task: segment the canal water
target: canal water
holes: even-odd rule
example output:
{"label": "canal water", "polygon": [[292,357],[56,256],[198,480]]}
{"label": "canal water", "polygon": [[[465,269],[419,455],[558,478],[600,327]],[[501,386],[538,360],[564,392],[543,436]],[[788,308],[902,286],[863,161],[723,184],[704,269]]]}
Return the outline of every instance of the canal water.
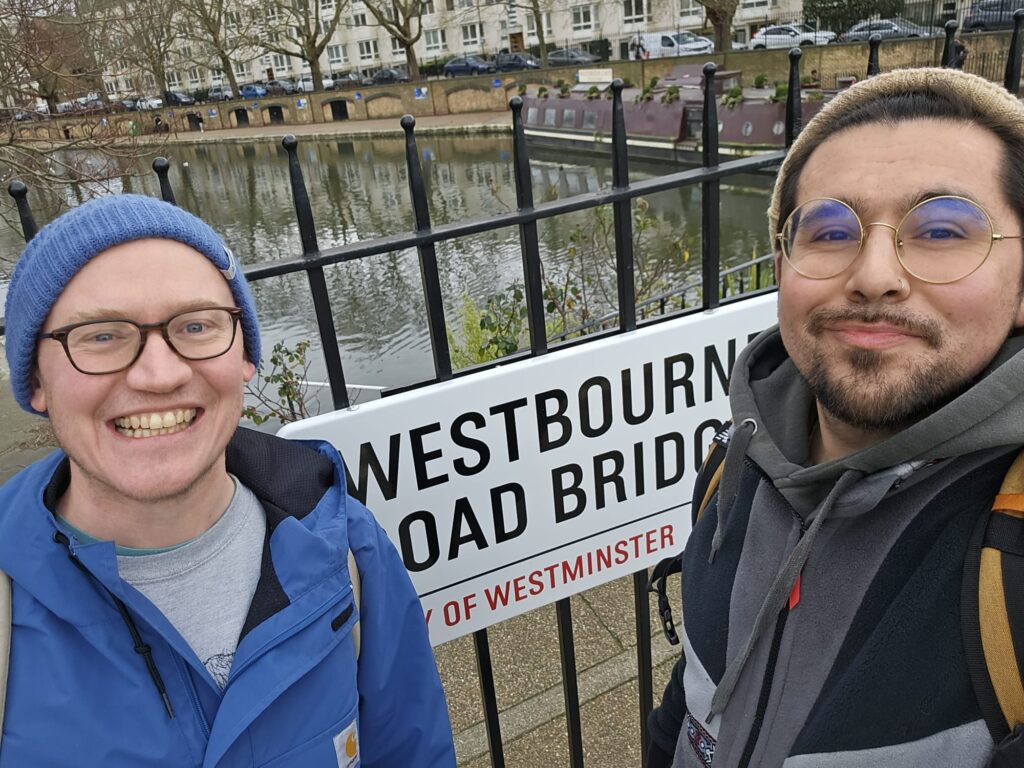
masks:
{"label": "canal water", "polygon": [[[172,165],[170,178],[179,204],[213,224],[244,264],[290,259],[302,254],[288,180],[286,152],[276,143],[167,146]],[[391,388],[432,377],[432,365],[417,255],[412,249],[330,267],[326,272],[348,383]],[[345,140],[301,140],[298,150],[311,199],[321,249],[414,229],[402,138]],[[496,215],[516,208],[510,137],[420,138],[418,144],[434,224]],[[700,268],[700,189],[695,187],[654,195],[639,205],[637,242],[640,293],[659,293],[697,278]],[[569,287],[582,295],[593,317],[610,308],[615,296],[610,211],[599,217],[592,210],[538,223],[545,277],[554,286]],[[447,314],[457,345],[466,336],[463,319],[468,301],[482,308],[490,295],[513,296],[513,285],[523,280],[518,230],[513,227],[438,245],[438,259]],[[310,380],[326,379],[318,348],[318,334],[305,274],[263,280],[254,286],[268,351],[275,341],[312,340]],[[722,186],[722,264],[733,265],[769,251],[766,218],[771,179],[744,175]],[[566,158],[538,152],[531,155],[534,193],[538,202],[609,188],[613,180],[608,159]],[[22,244],[15,229],[0,226],[0,295]],[[159,195],[155,173],[124,177],[116,189]],[[678,166],[631,165],[632,180],[679,170]],[[89,191],[69,186],[69,204],[78,203]],[[46,211],[36,211],[40,225],[49,218]]]}

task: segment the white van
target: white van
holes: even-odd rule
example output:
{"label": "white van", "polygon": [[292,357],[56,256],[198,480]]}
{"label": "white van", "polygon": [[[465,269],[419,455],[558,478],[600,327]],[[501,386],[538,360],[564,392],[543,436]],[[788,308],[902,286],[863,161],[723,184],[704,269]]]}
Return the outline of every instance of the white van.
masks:
{"label": "white van", "polygon": [[711,40],[688,31],[683,31],[675,33],[641,33],[636,35],[630,40],[629,47],[630,58],[636,60],[681,56],[693,54],[708,54],[714,52],[714,44]]}

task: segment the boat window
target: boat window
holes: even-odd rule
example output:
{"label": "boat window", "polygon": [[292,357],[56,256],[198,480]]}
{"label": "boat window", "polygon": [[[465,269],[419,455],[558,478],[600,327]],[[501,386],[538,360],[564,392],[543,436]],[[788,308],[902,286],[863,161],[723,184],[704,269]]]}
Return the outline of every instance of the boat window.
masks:
{"label": "boat window", "polygon": [[779,120],[774,123],[773,128],[773,134],[777,136],[781,135],[784,131],[785,126],[783,121]]}
{"label": "boat window", "polygon": [[576,128],[576,111],[573,109],[564,109],[562,116],[562,128]]}
{"label": "boat window", "polygon": [[544,115],[544,125],[550,127],[555,127],[557,124],[556,120],[557,118],[557,110],[549,108],[546,108]]}
{"label": "boat window", "polygon": [[584,110],[583,115],[583,128],[587,130],[596,130],[598,123],[597,113],[589,110]]}
{"label": "boat window", "polygon": [[536,125],[538,121],[538,107],[529,107],[527,114],[526,123],[532,125]]}
{"label": "boat window", "polygon": [[747,121],[743,123],[741,129],[741,133],[745,138],[751,135],[753,128],[752,121]]}

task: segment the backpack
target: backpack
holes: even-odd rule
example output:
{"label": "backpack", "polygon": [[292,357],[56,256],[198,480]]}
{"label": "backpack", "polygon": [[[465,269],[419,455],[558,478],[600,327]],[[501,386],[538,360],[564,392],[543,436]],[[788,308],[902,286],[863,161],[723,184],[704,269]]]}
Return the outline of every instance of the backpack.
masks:
{"label": "backpack", "polygon": [[[971,538],[965,560],[961,599],[961,618],[963,641],[973,689],[996,748],[988,764],[989,768],[1019,768],[1024,765],[1024,589],[1024,451],[1020,452],[1006,474],[989,514],[980,517]],[[716,493],[720,482],[731,426],[728,422],[713,438],[697,476],[691,509],[691,522],[695,525]],[[669,643],[675,645],[680,643],[666,591],[667,577],[681,572],[681,554],[661,560],[654,568],[648,582],[648,592],[656,593],[662,629]]]}
{"label": "backpack", "polygon": [[[6,573],[0,570],[0,742],[2,742],[2,729],[7,687],[12,629],[11,596],[11,581]],[[360,576],[353,552],[348,550],[348,566],[352,585],[353,603],[357,611],[359,610],[361,593]],[[358,662],[360,651],[360,627],[358,619],[352,628],[351,634],[355,650],[355,657]]]}

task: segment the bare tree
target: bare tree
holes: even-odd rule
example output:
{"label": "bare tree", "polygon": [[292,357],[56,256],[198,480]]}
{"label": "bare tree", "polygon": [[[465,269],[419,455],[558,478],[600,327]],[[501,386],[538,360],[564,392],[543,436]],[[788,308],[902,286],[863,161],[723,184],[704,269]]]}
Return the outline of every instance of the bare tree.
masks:
{"label": "bare tree", "polygon": [[168,89],[167,80],[168,63],[172,58],[180,37],[181,24],[179,18],[181,7],[179,0],[113,0],[108,7],[107,26],[113,51],[118,50],[118,57],[136,69],[153,77],[157,94],[164,95]]}
{"label": "bare tree", "polygon": [[185,22],[185,37],[199,47],[200,55],[191,57],[192,62],[208,66],[216,65],[228,79],[232,92],[237,96],[240,92],[233,65],[235,61],[253,58],[257,52],[251,44],[254,30],[250,28],[254,22],[251,14],[243,10],[238,0],[184,0],[181,7]]}
{"label": "bare tree", "polygon": [[706,17],[713,27],[714,33],[715,50],[721,52],[730,51],[732,31],[732,22],[740,0],[697,0],[706,10]]}
{"label": "bare tree", "polygon": [[[322,71],[319,59],[336,31],[343,9],[347,4],[345,0],[268,0],[257,7],[263,12],[263,36],[250,36],[250,42],[254,45],[275,53],[298,58],[308,63],[315,88],[322,88]],[[332,6],[333,10],[327,20],[322,19],[323,12]]]}
{"label": "bare tree", "polygon": [[424,7],[422,0],[364,0],[365,5],[381,27],[402,44],[405,51],[408,73],[411,79],[419,79],[419,65],[413,45],[422,37],[422,18]]}

